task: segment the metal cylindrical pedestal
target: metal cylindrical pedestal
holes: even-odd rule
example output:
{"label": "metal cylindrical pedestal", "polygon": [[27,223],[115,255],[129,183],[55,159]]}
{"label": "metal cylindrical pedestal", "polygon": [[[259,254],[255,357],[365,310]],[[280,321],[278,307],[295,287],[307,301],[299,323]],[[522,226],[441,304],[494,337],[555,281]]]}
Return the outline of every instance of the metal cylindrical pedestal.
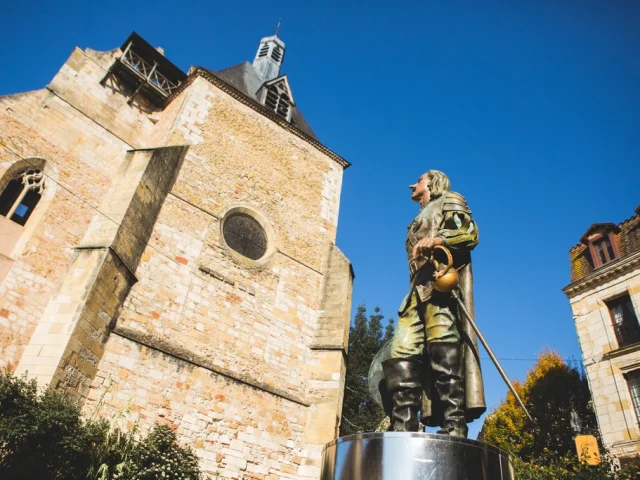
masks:
{"label": "metal cylindrical pedestal", "polygon": [[489,480],[515,480],[513,469],[508,453],[478,441],[433,434],[402,432],[386,432],[382,433],[369,433],[345,436],[327,444],[323,450],[321,480]]}

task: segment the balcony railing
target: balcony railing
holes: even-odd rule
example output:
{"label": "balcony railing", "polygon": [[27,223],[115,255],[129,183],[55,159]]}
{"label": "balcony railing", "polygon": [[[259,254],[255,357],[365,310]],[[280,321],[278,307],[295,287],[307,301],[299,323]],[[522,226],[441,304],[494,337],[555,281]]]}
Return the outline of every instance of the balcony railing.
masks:
{"label": "balcony railing", "polygon": [[132,50],[132,41],[127,46],[123,54],[118,60],[141,79],[160,93],[163,97],[167,97],[180,86],[180,82],[174,83],[169,80],[157,70],[157,63],[151,64],[146,61]]}

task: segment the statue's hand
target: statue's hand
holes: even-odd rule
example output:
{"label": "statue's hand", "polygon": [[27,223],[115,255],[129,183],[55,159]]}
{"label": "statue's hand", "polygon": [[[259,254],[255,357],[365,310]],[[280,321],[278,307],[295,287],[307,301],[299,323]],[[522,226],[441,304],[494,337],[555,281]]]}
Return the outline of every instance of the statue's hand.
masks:
{"label": "statue's hand", "polygon": [[432,237],[427,237],[422,239],[414,246],[412,254],[412,258],[416,258],[420,256],[427,256],[435,246],[442,245],[443,241],[441,237],[430,238]]}

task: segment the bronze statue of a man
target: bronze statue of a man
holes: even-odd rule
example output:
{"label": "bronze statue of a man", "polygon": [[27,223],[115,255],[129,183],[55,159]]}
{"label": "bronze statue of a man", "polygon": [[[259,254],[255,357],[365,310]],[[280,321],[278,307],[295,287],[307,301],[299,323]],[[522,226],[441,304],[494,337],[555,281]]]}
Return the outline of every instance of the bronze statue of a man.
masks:
{"label": "bronze statue of a man", "polygon": [[391,429],[395,431],[420,431],[418,412],[422,413],[419,420],[425,425],[441,427],[437,433],[466,438],[468,430],[467,423],[479,417],[486,409],[475,334],[459,311],[456,303],[451,294],[439,292],[433,288],[434,266],[426,260],[435,246],[443,245],[451,252],[455,266],[460,276],[460,292],[467,311],[473,312],[471,261],[470,252],[478,244],[478,229],[464,198],[459,194],[451,191],[449,178],[440,171],[430,170],[410,186],[412,199],[420,204],[421,210],[409,227],[406,242],[411,282],[411,288],[401,305],[396,329],[391,345],[390,358],[382,362],[386,386],[387,409],[391,420]]}

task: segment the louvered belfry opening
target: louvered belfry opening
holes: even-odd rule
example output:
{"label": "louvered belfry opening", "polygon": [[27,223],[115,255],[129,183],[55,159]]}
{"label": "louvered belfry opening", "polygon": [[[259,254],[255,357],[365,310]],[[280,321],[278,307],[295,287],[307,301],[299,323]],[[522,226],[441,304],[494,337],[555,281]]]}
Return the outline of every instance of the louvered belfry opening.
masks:
{"label": "louvered belfry opening", "polygon": [[280,76],[280,71],[285,53],[285,44],[276,35],[268,37],[261,38],[253,63],[256,72],[263,82],[268,82]]}
{"label": "louvered belfry opening", "polygon": [[289,116],[291,104],[291,100],[284,83],[279,83],[267,87],[265,99],[265,106],[283,118],[289,121]]}
{"label": "louvered belfry opening", "polygon": [[279,100],[279,95],[275,86],[271,86],[267,88],[267,93],[265,101],[265,106],[274,111],[277,111]]}
{"label": "louvered belfry opening", "polygon": [[285,119],[288,118],[289,107],[290,103],[288,94],[283,93],[280,97],[277,110],[276,113]]}
{"label": "louvered belfry opening", "polygon": [[263,44],[260,49],[258,55],[258,57],[264,57],[268,54],[269,50],[269,45],[267,44]]}
{"label": "louvered belfry opening", "polygon": [[273,60],[277,61],[275,62],[280,62],[282,58],[282,51],[278,45],[274,46],[271,56]]}

